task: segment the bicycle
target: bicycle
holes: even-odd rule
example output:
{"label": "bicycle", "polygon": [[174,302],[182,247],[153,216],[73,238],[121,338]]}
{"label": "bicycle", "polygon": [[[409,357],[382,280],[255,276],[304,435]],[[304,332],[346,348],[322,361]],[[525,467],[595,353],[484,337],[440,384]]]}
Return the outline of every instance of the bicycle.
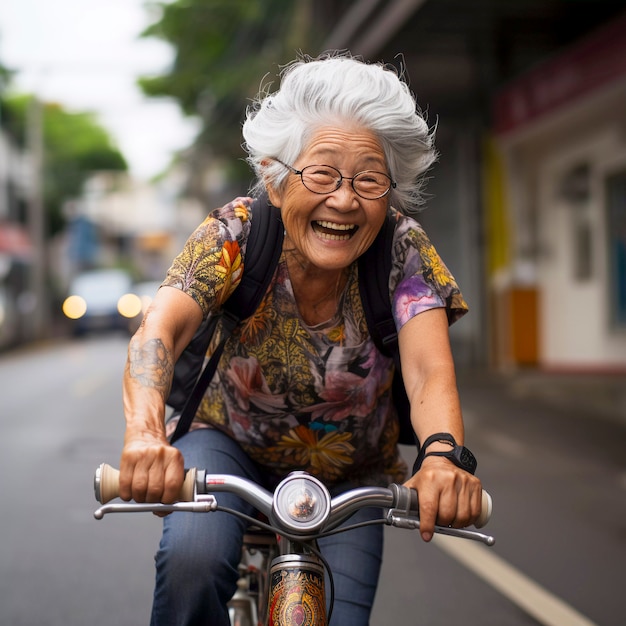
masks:
{"label": "bicycle", "polygon": [[[362,487],[353,489],[331,498],[328,489],[316,478],[304,472],[293,472],[281,481],[273,493],[244,478],[223,474],[206,474],[204,470],[188,469],[178,501],[172,504],[152,503],[108,503],[119,496],[119,471],[104,463],[96,469],[94,484],[96,499],[103,505],[93,513],[97,520],[110,513],[131,512],[169,513],[178,511],[199,512],[224,511],[247,520],[250,525],[244,539],[238,588],[229,605],[232,626],[285,626],[295,624],[299,626],[326,626],[332,613],[333,593],[332,573],[316,546],[317,539],[339,532],[344,532],[355,526],[337,527],[358,509],[365,507],[379,507],[385,511],[384,517],[369,523],[381,523],[407,529],[420,529],[416,491],[397,484],[391,484],[388,488]],[[228,492],[238,495],[252,505],[267,521],[249,516],[219,505],[214,493]],[[479,541],[490,547],[494,545],[495,538],[474,530],[435,526],[436,533]],[[481,529],[488,521],[492,512],[492,498],[483,490],[482,513],[475,526]],[[325,570],[329,578],[329,608],[327,613],[324,577]]]}

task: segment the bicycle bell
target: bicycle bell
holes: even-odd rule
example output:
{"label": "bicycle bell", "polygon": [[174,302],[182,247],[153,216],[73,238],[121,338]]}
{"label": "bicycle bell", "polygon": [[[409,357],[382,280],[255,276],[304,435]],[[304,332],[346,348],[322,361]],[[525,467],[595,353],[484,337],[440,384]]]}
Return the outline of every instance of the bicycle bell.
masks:
{"label": "bicycle bell", "polygon": [[330,512],[330,495],[326,487],[316,478],[303,472],[293,472],[281,482],[275,490],[273,502],[272,515],[281,527],[300,533],[305,532],[314,532],[320,529],[327,519]]}

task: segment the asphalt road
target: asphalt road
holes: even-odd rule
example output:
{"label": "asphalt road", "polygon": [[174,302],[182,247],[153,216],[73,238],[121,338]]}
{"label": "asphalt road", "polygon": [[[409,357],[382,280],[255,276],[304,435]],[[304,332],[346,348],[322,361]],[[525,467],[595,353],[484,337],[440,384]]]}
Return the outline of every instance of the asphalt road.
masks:
{"label": "asphalt road", "polygon": [[[623,565],[626,560],[626,430],[620,425],[579,412],[554,409],[536,401],[516,397],[492,377],[470,372],[459,376],[469,444],[479,460],[479,475],[494,498],[494,515],[488,529],[498,539],[494,549],[455,539],[423,544],[415,532],[387,528],[385,562],[372,624],[427,624],[433,626],[523,626],[541,624],[552,626],[622,626],[625,612]],[[0,512],[0,624],[8,626],[139,625],[149,621],[153,573],[152,559],[160,532],[160,520],[150,515],[120,515],[94,521],[93,471],[101,461],[118,463],[123,431],[120,387],[127,339],[120,335],[45,345],[0,355]]]}

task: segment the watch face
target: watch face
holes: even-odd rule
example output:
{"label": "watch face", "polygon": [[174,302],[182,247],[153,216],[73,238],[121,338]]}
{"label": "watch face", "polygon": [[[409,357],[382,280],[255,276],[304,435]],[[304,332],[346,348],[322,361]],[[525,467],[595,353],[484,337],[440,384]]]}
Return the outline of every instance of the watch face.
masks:
{"label": "watch face", "polygon": [[474,472],[477,464],[474,456],[470,450],[464,447],[462,447],[460,451],[460,461],[465,467],[469,468],[472,473]]}

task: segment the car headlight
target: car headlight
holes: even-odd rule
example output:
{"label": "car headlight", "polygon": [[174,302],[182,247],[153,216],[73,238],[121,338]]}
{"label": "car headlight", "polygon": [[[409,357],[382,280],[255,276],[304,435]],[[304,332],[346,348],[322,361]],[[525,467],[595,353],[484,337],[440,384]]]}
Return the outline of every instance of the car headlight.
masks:
{"label": "car headlight", "polygon": [[87,303],[83,297],[76,295],[68,296],[63,303],[62,308],[63,313],[70,319],[78,319],[85,315],[87,308]]}
{"label": "car headlight", "polygon": [[119,313],[126,318],[134,318],[142,312],[142,301],[138,295],[131,293],[127,293],[118,299],[117,308]]}

